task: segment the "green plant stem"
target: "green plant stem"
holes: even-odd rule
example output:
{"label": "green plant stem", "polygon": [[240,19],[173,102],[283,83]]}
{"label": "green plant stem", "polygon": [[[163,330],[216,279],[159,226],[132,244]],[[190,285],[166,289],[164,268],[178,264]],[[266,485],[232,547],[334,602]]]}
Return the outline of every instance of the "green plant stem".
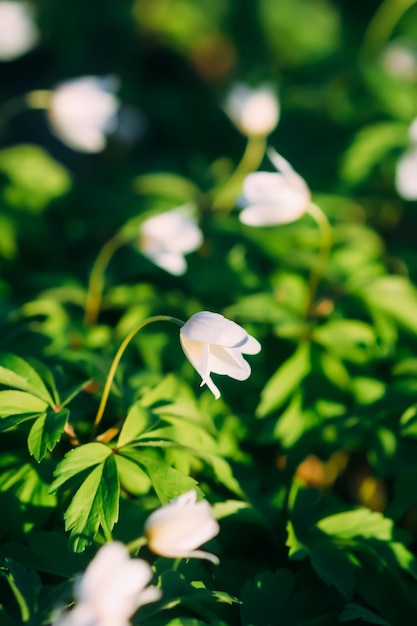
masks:
{"label": "green plant stem", "polygon": [[306,310],[307,314],[307,318],[311,314],[318,285],[323,274],[324,269],[327,262],[332,244],[332,230],[329,222],[326,216],[320,208],[316,204],[311,203],[307,211],[317,224],[319,228],[321,235],[320,249],[315,263],[311,271],[308,282],[308,301]]}
{"label": "green plant stem", "polygon": [[164,321],[171,322],[182,326],[184,322],[175,317],[164,315],[158,315],[146,319],[130,331],[119,347],[113,360],[106,380],[97,414],[93,425],[92,438],[94,438],[103,415],[112,384],[118,365],[125,350],[130,342],[137,333],[145,326],[155,322]]}
{"label": "green plant stem", "polygon": [[127,544],[127,548],[129,552],[132,556],[137,556],[143,546],[147,544],[147,540],[145,536],[140,536],[140,537],[134,540]]}
{"label": "green plant stem", "polygon": [[3,128],[11,118],[22,113],[28,109],[47,109],[50,103],[51,96],[51,92],[46,90],[35,90],[22,95],[17,96],[6,101],[0,105],[0,128]]}
{"label": "green plant stem", "polygon": [[78,395],[85,390],[86,387],[94,382],[94,379],[89,379],[80,385],[72,392],[68,395],[66,399],[59,404],[60,408],[62,408],[66,406],[70,401]]}
{"label": "green plant stem", "polygon": [[7,580],[18,604],[20,609],[22,622],[29,622],[31,615],[30,610],[27,602],[23,594],[16,583],[13,576],[12,572],[5,567],[0,567],[0,574],[4,576]]}
{"label": "green plant stem", "polygon": [[105,243],[100,251],[95,261],[91,272],[85,305],[84,324],[87,327],[94,325],[97,320],[101,305],[104,282],[104,275],[109,263],[115,252],[128,241],[117,234]]}
{"label": "green plant stem", "polygon": [[362,53],[363,57],[368,58],[374,56],[388,40],[392,33],[396,25],[410,7],[415,4],[416,0],[386,0],[380,5],[369,24],[365,34],[362,49]]}
{"label": "green plant stem", "polygon": [[235,204],[236,198],[240,191],[244,178],[250,173],[257,170],[264,157],[267,145],[267,136],[260,135],[258,136],[249,136],[246,147],[241,160],[225,184],[219,190],[213,201],[213,208],[226,211],[231,210]]}

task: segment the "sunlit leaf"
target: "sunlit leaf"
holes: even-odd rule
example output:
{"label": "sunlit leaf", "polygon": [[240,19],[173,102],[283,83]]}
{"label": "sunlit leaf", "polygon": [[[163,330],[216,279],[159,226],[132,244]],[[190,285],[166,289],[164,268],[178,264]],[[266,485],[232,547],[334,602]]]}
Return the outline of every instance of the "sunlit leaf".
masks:
{"label": "sunlit leaf", "polygon": [[34,212],[42,211],[51,201],[65,194],[70,189],[71,183],[70,175],[63,165],[54,160],[45,150],[36,145],[22,144],[5,149],[0,152],[0,172],[4,173],[10,181],[4,192],[7,201],[14,206]]}
{"label": "sunlit leaf", "polygon": [[36,419],[30,431],[28,438],[28,447],[30,452],[38,462],[42,460],[47,452],[53,450],[56,444],[60,439],[69,415],[69,409],[63,409],[57,412],[50,410]]}
{"label": "sunlit leaf", "polygon": [[0,416],[4,418],[8,416],[28,413],[35,414],[45,411],[48,407],[48,403],[38,397],[26,392],[10,390],[6,390],[4,391],[0,391]]}
{"label": "sunlit leaf", "polygon": [[39,397],[49,404],[53,405],[53,400],[40,375],[27,361],[13,354],[2,352],[0,355],[0,384],[27,392]]}
{"label": "sunlit leaf", "polygon": [[311,366],[310,357],[310,347],[308,343],[301,343],[295,353],[275,372],[275,373],[267,382],[261,394],[261,400],[256,412],[258,417],[264,417],[284,404],[310,370]]}
{"label": "sunlit leaf", "polygon": [[71,531],[73,549],[77,552],[82,551],[90,544],[100,527],[104,528],[107,534],[111,532],[114,525],[118,518],[119,504],[119,483],[114,455],[109,454],[105,460],[92,470],[75,494],[65,514],[65,529]]}

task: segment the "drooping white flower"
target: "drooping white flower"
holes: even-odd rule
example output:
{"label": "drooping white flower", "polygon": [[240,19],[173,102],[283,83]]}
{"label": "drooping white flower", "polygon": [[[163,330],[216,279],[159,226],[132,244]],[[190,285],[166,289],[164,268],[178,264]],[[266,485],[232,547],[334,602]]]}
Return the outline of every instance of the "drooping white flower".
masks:
{"label": "drooping white flower", "polygon": [[149,549],[158,555],[173,558],[200,558],[209,560],[216,564],[220,561],[215,555],[196,549],[217,535],[219,531],[219,524],[214,518],[210,504],[206,500],[196,501],[197,495],[196,491],[192,490],[180,496],[168,504],[154,511],[147,520],[145,526],[145,532]]}
{"label": "drooping white flower", "polygon": [[151,566],[145,561],[137,558],[131,559],[125,546],[121,543],[116,541],[104,545],[98,552],[76,584],[75,589],[76,605],[72,610],[63,614],[54,622],[54,626],[126,626],[130,624],[129,619],[140,606],[147,603],[157,601],[161,596],[161,591],[154,587],[146,587],[152,576]]}
{"label": "drooping white flower", "polygon": [[417,200],[417,117],[410,126],[409,131],[409,138],[410,144],[408,148],[400,158],[397,163],[395,179],[395,184],[398,194],[405,200]]}
{"label": "drooping white flower", "polygon": [[226,100],[224,108],[229,117],[239,130],[243,134],[247,136],[265,136],[271,133],[277,126],[280,114],[280,108],[278,99],[271,87],[267,86],[263,86],[253,89],[243,83],[236,83],[230,90]]}
{"label": "drooping white flower", "polygon": [[25,2],[21,2],[13,0],[2,0],[0,3],[0,61],[6,61],[13,60],[19,57],[33,48],[38,42],[40,35],[34,20],[33,8]]}
{"label": "drooping white flower", "polygon": [[243,358],[243,354],[257,354],[261,349],[260,343],[246,332],[241,326],[217,313],[203,311],[193,315],[180,329],[180,341],[185,354],[188,359],[202,378],[201,386],[206,384],[217,400],[220,396],[220,392],[211,377],[211,373],[226,375],[237,380],[245,380],[250,376],[251,368],[247,361]]}
{"label": "drooping white flower", "polygon": [[174,275],[180,275],[186,273],[187,267],[185,255],[196,250],[201,246],[203,239],[202,232],[192,217],[192,208],[186,205],[148,218],[141,224],[139,246],[142,253],[158,266]]}
{"label": "drooping white flower", "polygon": [[415,81],[417,77],[417,49],[414,43],[411,39],[397,38],[388,43],[388,44],[382,52],[381,57],[381,63],[386,72],[395,78],[399,78],[409,81]]}
{"label": "drooping white flower", "polygon": [[255,172],[248,175],[245,179],[243,185],[243,195],[240,202],[245,208],[241,212],[239,218],[242,223],[251,226],[271,226],[293,222],[300,218],[307,210],[310,204],[311,198],[310,190],[304,180],[280,154],[269,148],[268,155],[278,172]]}
{"label": "drooping white flower", "polygon": [[48,111],[49,122],[52,130],[63,143],[77,151],[89,153],[95,153],[104,149],[108,135],[115,129],[117,122],[117,114],[120,104],[114,93],[118,86],[118,80],[114,77],[85,76],[61,83],[53,90]]}

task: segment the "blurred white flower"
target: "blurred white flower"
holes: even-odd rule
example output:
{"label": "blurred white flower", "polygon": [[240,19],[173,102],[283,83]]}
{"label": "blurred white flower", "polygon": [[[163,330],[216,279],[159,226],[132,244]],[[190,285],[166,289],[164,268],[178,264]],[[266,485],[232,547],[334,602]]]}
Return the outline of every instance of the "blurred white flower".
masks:
{"label": "blurred white flower", "polygon": [[410,146],[399,159],[396,167],[395,184],[398,194],[405,200],[417,200],[417,117],[410,126],[409,133]]}
{"label": "blurred white flower", "polygon": [[243,135],[250,136],[265,136],[271,133],[277,126],[280,114],[280,108],[278,99],[273,90],[268,86],[263,86],[253,89],[243,83],[236,83],[229,92],[224,107],[226,113]]}
{"label": "blurred white flower", "polygon": [[188,359],[202,378],[201,386],[206,384],[217,400],[220,396],[220,391],[213,382],[210,375],[212,373],[226,375],[237,380],[245,380],[250,376],[251,368],[242,355],[247,354],[257,354],[261,349],[260,343],[246,332],[242,327],[219,314],[205,311],[193,315],[180,329],[180,341],[185,354]]}
{"label": "blurred white flower", "polygon": [[77,582],[75,587],[76,605],[72,610],[63,614],[54,622],[54,626],[129,626],[129,619],[140,606],[147,603],[157,601],[162,595],[159,589],[147,586],[152,577],[152,571],[150,566],[146,561],[137,558],[131,559],[125,546],[119,542],[110,542],[102,547],[88,566],[85,572]]}
{"label": "blurred white flower", "polygon": [[274,150],[268,149],[268,156],[278,171],[277,173],[265,172],[257,172],[249,174],[245,179],[243,185],[243,195],[239,202],[246,207],[241,212],[239,218],[242,223],[251,226],[271,226],[293,222],[300,218],[308,209],[311,199],[310,191],[305,181],[292,167],[285,159]]}
{"label": "blurred white flower", "polygon": [[106,136],[114,130],[117,124],[117,114],[120,104],[114,93],[118,87],[118,81],[116,77],[104,77],[86,76],[64,82],[56,86],[52,93],[49,106],[48,115],[52,130],[63,143],[77,151],[91,153],[95,153],[103,150],[106,144]]}
{"label": "blurred white flower", "polygon": [[145,531],[149,549],[157,555],[172,558],[200,558],[209,560],[217,565],[219,561],[216,556],[210,553],[196,549],[217,535],[219,531],[219,523],[214,519],[210,504],[204,500],[196,502],[197,495],[196,491],[192,490],[180,496],[168,504],[158,509],[150,515],[145,524]]}
{"label": "blurred white flower", "polygon": [[417,78],[417,50],[416,46],[412,40],[397,38],[389,43],[382,52],[381,59],[382,65],[386,72],[395,78],[401,78],[408,81],[415,81]]}
{"label": "blurred white flower", "polygon": [[38,42],[40,35],[34,21],[34,14],[32,6],[24,2],[2,0],[0,3],[0,61],[8,61],[17,58],[32,49]]}
{"label": "blurred white flower", "polygon": [[184,255],[193,252],[201,246],[203,239],[202,233],[192,216],[192,208],[188,204],[151,217],[141,223],[139,245],[141,252],[157,265],[173,275],[180,275],[185,273],[187,266]]}

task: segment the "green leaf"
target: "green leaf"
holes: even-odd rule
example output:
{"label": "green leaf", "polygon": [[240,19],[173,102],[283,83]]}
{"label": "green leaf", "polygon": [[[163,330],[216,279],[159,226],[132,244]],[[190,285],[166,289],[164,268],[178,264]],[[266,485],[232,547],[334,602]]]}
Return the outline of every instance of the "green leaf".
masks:
{"label": "green leaf", "polygon": [[257,575],[255,580],[247,582],[243,588],[241,594],[241,599],[242,603],[240,609],[242,626],[265,626],[276,623],[276,616],[279,615],[279,622],[288,626],[296,625],[288,604],[289,600],[294,588],[294,576],[289,570],[283,569],[278,569],[275,573],[267,571]]}
{"label": "green leaf", "polygon": [[28,438],[28,445],[29,451],[39,463],[43,459],[47,451],[52,451],[57,443],[60,439],[69,415],[69,409],[63,409],[57,412],[50,410],[39,417],[34,423],[30,431]]}
{"label": "green leaf", "polygon": [[189,476],[183,474],[174,468],[166,464],[159,455],[154,453],[154,451],[141,449],[137,450],[133,448],[125,447],[118,451],[120,455],[124,456],[137,464],[145,470],[151,481],[157,495],[162,505],[166,504],[183,493],[196,488],[199,494],[200,490],[197,488],[198,482]]}
{"label": "green leaf", "polygon": [[63,195],[70,189],[71,181],[68,171],[62,165],[56,161],[43,149],[35,145],[21,144],[0,151],[0,172],[4,173],[9,180],[3,192],[7,201],[13,206],[36,213],[42,211],[53,200]]}
{"label": "green leaf", "polygon": [[36,610],[38,596],[41,586],[39,576],[33,571],[28,571],[21,565],[9,558],[0,559],[0,575],[6,578],[19,606],[21,614],[21,620],[27,623]]}
{"label": "green leaf", "polygon": [[38,373],[29,363],[20,357],[10,353],[0,353],[0,384],[28,392],[44,400],[50,405],[54,404],[52,397]]}
{"label": "green leaf", "polygon": [[61,487],[68,482],[73,482],[74,477],[92,467],[100,464],[104,462],[108,456],[112,455],[112,450],[103,444],[94,442],[86,444],[74,449],[67,453],[62,461],[58,465],[54,473],[55,479],[50,487],[50,493],[54,493]]}
{"label": "green leaf", "polygon": [[48,493],[49,481],[49,473],[47,465],[42,468],[27,459],[27,452],[23,453],[14,451],[8,452],[3,451],[0,457],[0,508],[2,512],[1,527],[3,531],[9,531],[13,535],[17,532],[30,532],[33,528],[42,524],[49,518],[57,502],[56,497]]}
{"label": "green leaf", "polygon": [[296,560],[301,560],[307,557],[309,553],[308,548],[300,541],[298,537],[294,526],[292,522],[288,520],[287,527],[287,536],[286,545],[289,549],[289,558]]}
{"label": "green leaf", "polygon": [[6,390],[4,391],[0,391],[0,417],[6,417],[11,415],[15,415],[27,413],[36,414],[44,412],[48,407],[48,403],[38,397],[26,392],[10,390]]}
{"label": "green leaf", "polygon": [[264,417],[282,406],[296,389],[311,369],[310,352],[310,345],[306,342],[299,345],[296,351],[277,371],[269,380],[266,384],[261,394],[261,401],[256,411],[257,417]]}
{"label": "green leaf", "polygon": [[124,446],[136,439],[139,435],[143,433],[149,424],[148,413],[139,403],[135,403],[129,410],[119,435],[117,443],[117,447],[119,448]]}
{"label": "green leaf", "polygon": [[148,493],[150,491],[152,484],[145,470],[129,458],[123,456],[123,452],[115,455],[115,457],[121,488],[125,491],[134,496],[141,496]]}
{"label": "green leaf", "polygon": [[166,195],[180,202],[185,202],[199,193],[199,189],[189,180],[179,175],[168,172],[158,172],[140,176],[136,178],[134,182],[136,191],[142,194],[147,194]]}
{"label": "green leaf", "polygon": [[352,621],[361,620],[369,624],[376,624],[382,626],[391,626],[388,622],[369,609],[359,605],[355,604],[347,604],[341,613],[339,618],[339,622],[347,622]]}
{"label": "green leaf", "polygon": [[309,547],[310,557],[312,565],[318,575],[326,584],[334,586],[345,599],[352,599],[355,585],[355,572],[357,564],[351,555],[349,551],[340,549],[338,545],[325,539],[325,540],[312,541]]}
{"label": "green leaf", "polygon": [[393,532],[393,522],[391,519],[384,517],[381,513],[375,512],[363,507],[356,510],[347,511],[326,517],[317,522],[316,526],[324,533],[346,539],[358,537],[377,539],[384,541],[391,541]]}
{"label": "green leaf", "polygon": [[83,551],[92,541],[100,526],[105,530],[106,534],[110,533],[118,518],[119,508],[119,495],[120,489],[115,459],[112,453],[90,473],[75,494],[64,516],[66,530],[70,530],[73,541],[73,549],[77,552]]}
{"label": "green leaf", "polygon": [[338,319],[329,321],[315,329],[313,333],[314,340],[324,346],[330,352],[345,360],[355,363],[367,363],[375,357],[376,343],[375,330],[369,325],[362,321]]}
{"label": "green leaf", "polygon": [[366,127],[357,133],[351,145],[344,156],[341,169],[341,175],[344,180],[352,184],[356,184],[360,183],[368,178],[373,168],[381,163],[388,152],[394,148],[404,146],[406,139],[406,127],[404,123],[388,122],[381,122]]}
{"label": "green leaf", "polygon": [[417,290],[407,278],[403,276],[397,276],[387,275],[379,278],[367,285],[365,289],[357,292],[369,308],[371,312],[381,313],[389,316],[401,327],[414,334],[417,334]]}

